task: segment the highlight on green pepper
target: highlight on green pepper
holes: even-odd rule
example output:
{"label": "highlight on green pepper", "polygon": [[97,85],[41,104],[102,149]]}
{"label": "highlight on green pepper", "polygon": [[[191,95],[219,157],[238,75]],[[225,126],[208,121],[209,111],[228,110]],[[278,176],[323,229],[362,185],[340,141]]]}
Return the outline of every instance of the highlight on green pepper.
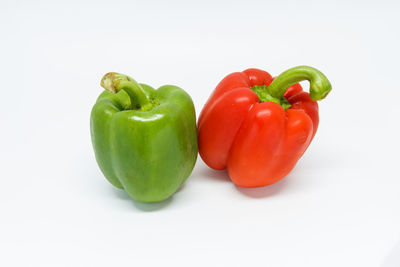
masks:
{"label": "highlight on green pepper", "polygon": [[162,86],[156,90],[148,85],[138,83],[129,76],[117,73],[109,72],[101,79],[101,86],[106,90],[101,93],[92,109],[90,121],[91,138],[97,162],[102,172],[109,182],[116,187],[125,190],[133,199],[143,202],[160,202],[171,196],[189,176],[195,164],[198,150],[195,111],[191,97],[183,90],[177,86],[169,85]]}

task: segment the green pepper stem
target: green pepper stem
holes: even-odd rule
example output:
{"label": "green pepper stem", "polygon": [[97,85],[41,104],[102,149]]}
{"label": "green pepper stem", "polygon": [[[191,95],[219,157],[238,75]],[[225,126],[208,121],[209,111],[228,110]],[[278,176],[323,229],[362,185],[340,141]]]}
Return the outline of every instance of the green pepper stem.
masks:
{"label": "green pepper stem", "polygon": [[101,86],[108,91],[112,93],[116,93],[120,91],[120,90],[124,90],[129,96],[131,100],[131,108],[138,108],[143,107],[151,103],[150,102],[146,94],[143,89],[135,80],[130,77],[126,75],[113,72],[109,72],[103,76],[101,82]]}
{"label": "green pepper stem", "polygon": [[325,75],[318,70],[314,68],[307,66],[298,66],[293,68],[292,68],[285,71],[275,78],[272,83],[267,87],[271,95],[275,97],[282,97],[285,91],[291,86],[299,82],[306,80],[310,81],[310,96],[313,101],[320,100],[326,97],[331,90],[331,85],[329,81]]}

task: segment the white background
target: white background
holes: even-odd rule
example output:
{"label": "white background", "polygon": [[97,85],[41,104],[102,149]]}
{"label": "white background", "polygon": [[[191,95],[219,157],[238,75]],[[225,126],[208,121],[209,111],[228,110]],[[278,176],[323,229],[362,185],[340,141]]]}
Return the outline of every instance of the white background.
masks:
{"label": "white background", "polygon": [[[399,92],[400,5],[398,1],[223,1],[142,1],[42,2],[2,1],[0,11],[1,144],[0,205],[0,266],[7,266],[343,266],[400,266],[400,225],[399,124],[400,108],[398,104]],[[185,89],[193,98],[198,114],[214,87],[225,75],[251,67],[263,68],[275,76],[288,68],[302,64],[314,66],[325,73],[333,85],[332,93],[320,103],[320,126],[313,142],[294,170],[282,181],[266,188],[246,189],[235,187],[225,173],[211,170],[199,159],[191,177],[173,197],[161,204],[142,204],[131,200],[124,192],[114,188],[105,180],[96,163],[90,140],[89,123],[90,110],[102,88],[98,85],[102,75],[110,71],[120,72],[156,87],[166,84],[175,84]]]}

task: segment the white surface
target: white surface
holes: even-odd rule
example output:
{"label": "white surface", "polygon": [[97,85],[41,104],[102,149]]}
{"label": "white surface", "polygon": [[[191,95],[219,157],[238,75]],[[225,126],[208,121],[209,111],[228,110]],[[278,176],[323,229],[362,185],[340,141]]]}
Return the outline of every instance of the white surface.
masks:
{"label": "white surface", "polygon": [[[400,90],[399,86],[400,6],[398,1],[300,1],[268,3],[259,1],[201,1],[197,3],[171,1],[121,2],[110,1],[81,3],[70,1],[63,3],[10,1],[1,3],[0,16],[1,127],[0,228],[0,266],[325,266],[382,266],[387,267],[400,266],[400,245],[399,104]],[[263,68],[275,76],[287,68],[302,64],[311,65],[323,71],[333,83],[333,91],[320,105],[320,127],[312,144],[293,172],[284,180],[267,188],[241,189],[229,182],[226,173],[211,170],[199,159],[191,177],[172,198],[161,204],[141,204],[130,200],[124,192],[113,188],[103,177],[96,164],[90,141],[89,113],[101,89],[99,83],[103,74],[111,70],[128,74],[137,80],[157,87],[166,84],[176,84],[192,95],[198,114],[210,93],[226,74],[252,67]]]}

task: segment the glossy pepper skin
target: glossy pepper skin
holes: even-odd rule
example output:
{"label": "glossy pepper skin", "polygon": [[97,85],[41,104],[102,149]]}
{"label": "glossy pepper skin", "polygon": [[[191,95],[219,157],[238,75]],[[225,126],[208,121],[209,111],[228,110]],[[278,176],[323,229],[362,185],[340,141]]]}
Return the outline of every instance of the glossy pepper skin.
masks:
{"label": "glossy pepper skin", "polygon": [[106,90],[100,94],[91,112],[90,126],[92,142],[98,164],[101,170],[110,183],[117,187],[126,191],[133,199],[143,202],[157,202],[165,200],[172,195],[189,176],[195,164],[198,150],[195,112],[193,103],[189,95],[179,87],[171,85],[165,85],[156,90],[145,84],[139,84],[128,76],[116,73],[108,73],[103,77],[101,84]]}
{"label": "glossy pepper skin", "polygon": [[[268,72],[257,69],[248,69],[242,72],[236,72],[227,76],[220,82],[202,110],[198,122],[199,146],[199,153],[206,164],[210,167],[217,170],[227,169],[231,179],[236,185],[244,187],[262,187],[276,182],[284,177],[292,170],[311,142],[317,130],[319,121],[317,100],[323,99],[331,90],[331,86],[328,80],[322,73],[315,69],[307,66],[299,66],[286,71],[274,79]],[[304,92],[298,81],[310,80],[310,93]]]}

